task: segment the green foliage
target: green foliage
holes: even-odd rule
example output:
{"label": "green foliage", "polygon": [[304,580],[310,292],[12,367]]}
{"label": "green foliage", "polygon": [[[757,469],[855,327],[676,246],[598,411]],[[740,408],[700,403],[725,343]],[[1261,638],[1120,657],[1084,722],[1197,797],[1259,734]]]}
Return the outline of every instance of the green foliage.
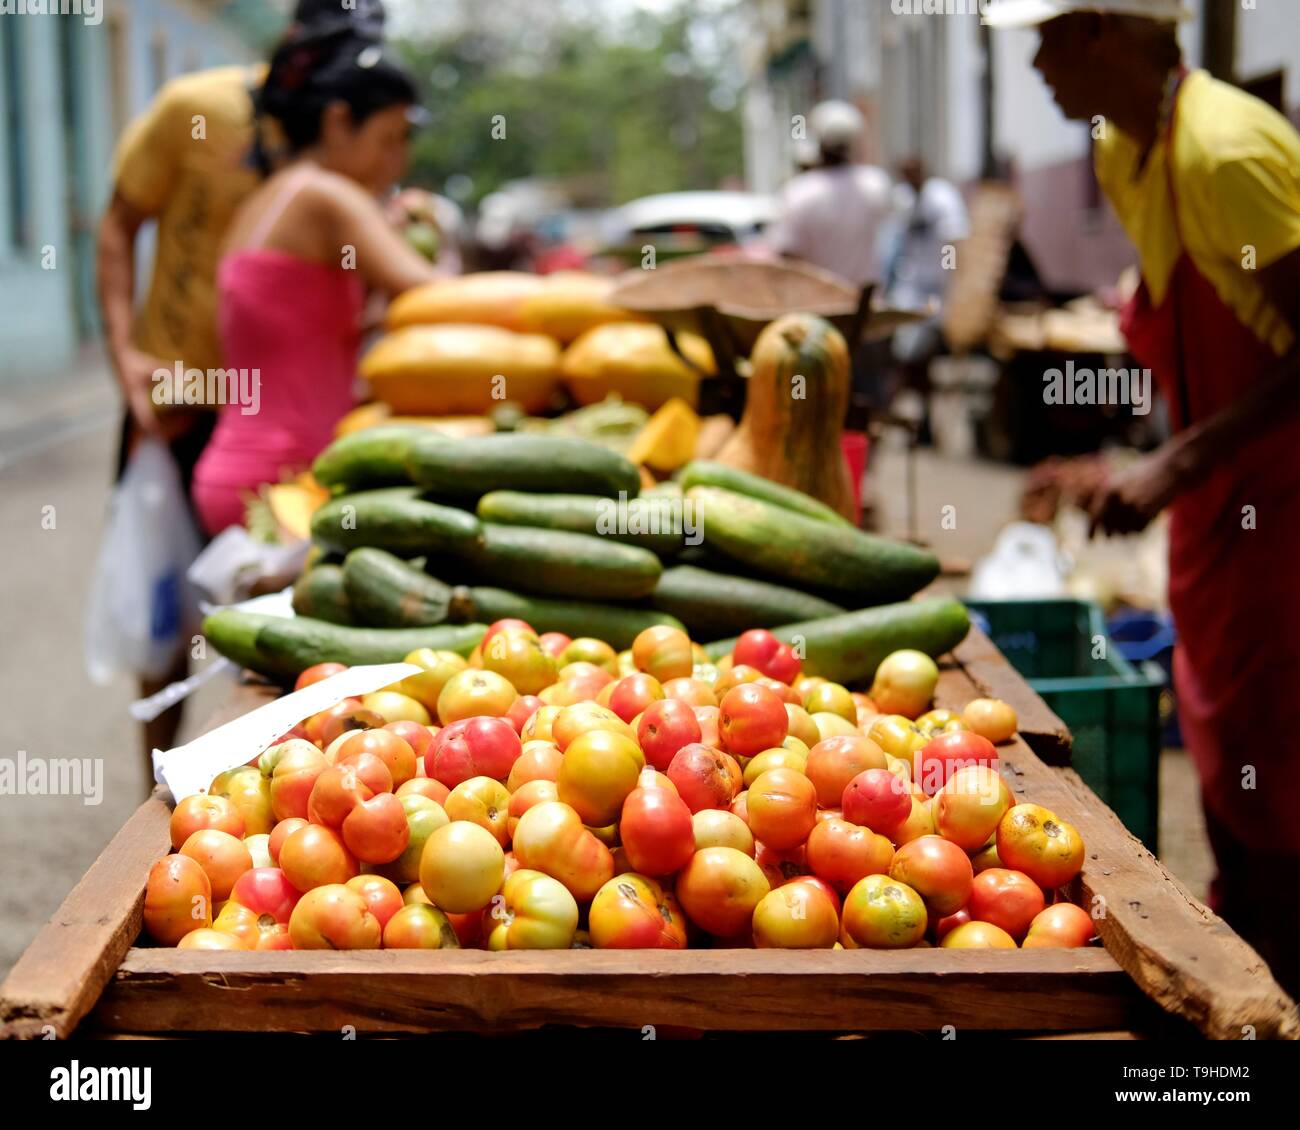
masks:
{"label": "green foliage", "polygon": [[742,136],[736,76],[719,73],[718,65],[693,48],[691,17],[683,12],[667,20],[642,17],[633,34],[611,39],[607,28],[585,21],[550,27],[546,36],[510,43],[477,30],[463,30],[442,41],[404,44],[404,53],[421,81],[430,120],[412,147],[412,181],[439,187],[457,173],[472,178],[471,204],[508,181],[529,176],[563,179],[575,188],[579,203],[594,206],[616,204],[655,192],[716,188],[723,179],[743,174]]}

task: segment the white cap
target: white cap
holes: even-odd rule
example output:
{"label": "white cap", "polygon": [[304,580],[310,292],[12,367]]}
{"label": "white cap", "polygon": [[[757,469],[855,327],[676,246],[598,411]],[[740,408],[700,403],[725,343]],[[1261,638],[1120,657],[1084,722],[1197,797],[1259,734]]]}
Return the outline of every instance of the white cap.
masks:
{"label": "white cap", "polygon": [[846,149],[863,133],[865,126],[864,120],[858,109],[849,102],[833,100],[819,103],[811,110],[809,122],[813,136],[822,149]]}
{"label": "white cap", "polygon": [[1182,0],[992,0],[983,11],[982,23],[997,28],[1032,27],[1073,12],[1093,12],[1142,17],[1162,22],[1177,22],[1190,18],[1191,14],[1183,5]]}

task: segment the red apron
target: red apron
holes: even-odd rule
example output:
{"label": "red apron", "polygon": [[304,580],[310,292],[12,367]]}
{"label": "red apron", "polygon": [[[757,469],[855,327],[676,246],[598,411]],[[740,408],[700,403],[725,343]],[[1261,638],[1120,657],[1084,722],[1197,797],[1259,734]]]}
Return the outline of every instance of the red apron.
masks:
{"label": "red apron", "polygon": [[[1180,638],[1173,662],[1180,726],[1200,777],[1207,822],[1220,869],[1210,901],[1248,937],[1247,917],[1277,911],[1277,898],[1292,902],[1300,882],[1300,727],[1294,706],[1300,694],[1300,589],[1296,588],[1300,552],[1300,418],[1294,415],[1223,458],[1204,481],[1179,496],[1170,508],[1169,600]],[[1216,414],[1281,360],[1226,305],[1184,249],[1162,305],[1154,307],[1144,282],[1125,312],[1122,325],[1134,357],[1154,373],[1176,431]],[[1171,142],[1169,190],[1179,237],[1177,195],[1173,182]]]}

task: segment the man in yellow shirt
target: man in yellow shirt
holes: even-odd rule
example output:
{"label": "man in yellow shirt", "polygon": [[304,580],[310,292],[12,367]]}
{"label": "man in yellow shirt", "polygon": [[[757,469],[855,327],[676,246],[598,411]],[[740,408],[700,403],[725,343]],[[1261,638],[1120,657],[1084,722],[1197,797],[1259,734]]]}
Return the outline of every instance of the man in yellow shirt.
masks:
{"label": "man in yellow shirt", "polygon": [[[118,469],[120,475],[138,435],[159,435],[168,442],[177,461],[187,499],[191,472],[214,426],[219,405],[160,408],[155,399],[157,370],[221,368],[216,319],[216,272],[226,228],[238,206],[259,182],[259,174],[250,158],[254,136],[253,95],[266,69],[260,65],[223,67],[180,77],[164,85],[149,108],[123,131],[114,160],[114,192],[100,224],[97,263],[99,297],[109,358],[126,402]],[[349,30],[380,39],[385,15],[380,0],[299,0],[286,36],[308,38]],[[151,281],[141,306],[135,308],[135,242],[142,225],[151,218],[158,223]],[[180,713],[172,709],[145,728],[146,751],[172,745]],[[142,694],[152,694],[174,679],[170,676],[160,682],[142,681]],[[173,676],[184,677],[183,655]]]}
{"label": "man in yellow shirt", "polygon": [[1094,123],[1098,179],[1138,251],[1142,282],[1123,322],[1131,353],[1155,375],[1170,409],[1173,436],[1098,492],[1091,505],[1094,528],[1112,533],[1141,530],[1160,510],[1170,510],[1169,598],[1179,635],[1174,664],[1180,724],[1199,775],[1207,827],[1218,865],[1210,902],[1259,951],[1291,994],[1300,990],[1300,905],[1294,897],[1300,886],[1300,737],[1293,706],[1300,681],[1300,595],[1295,582],[1300,541],[1300,137],[1285,118],[1257,99],[1182,63],[1175,26],[1187,13],[1179,0],[999,0],[985,14],[992,26],[1039,26],[1041,42],[1034,62],[1067,118]]}

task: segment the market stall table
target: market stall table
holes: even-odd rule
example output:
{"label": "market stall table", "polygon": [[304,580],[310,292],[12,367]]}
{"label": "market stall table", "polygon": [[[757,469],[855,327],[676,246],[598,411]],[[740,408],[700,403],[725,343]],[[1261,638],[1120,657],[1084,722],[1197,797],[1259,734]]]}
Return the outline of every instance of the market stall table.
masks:
{"label": "market stall table", "polygon": [[[516,1032],[554,1025],[634,1029],[671,1026],[708,1031],[923,1032],[994,1032],[1026,1036],[1135,1037],[1199,1033],[1215,1039],[1297,1038],[1298,1011],[1254,951],[1164,869],[1066,766],[1069,734],[977,628],[943,663],[935,705],[957,709],[976,696],[999,696],[1017,707],[1021,734],[1001,748],[1002,770],[1012,789],[1078,826],[1088,855],[1070,894],[1096,916],[1104,948],[1019,950],[794,951],[745,949],[666,951],[353,951],[344,953],[187,951],[139,945],[146,874],[169,849],[170,797],[160,789],[130,818],[0,985],[0,1030],[6,1037],[185,1035],[224,1032],[338,1032],[348,1025],[371,1035],[437,1031]],[[273,696],[270,688],[243,685],[214,722],[234,718]]]}

